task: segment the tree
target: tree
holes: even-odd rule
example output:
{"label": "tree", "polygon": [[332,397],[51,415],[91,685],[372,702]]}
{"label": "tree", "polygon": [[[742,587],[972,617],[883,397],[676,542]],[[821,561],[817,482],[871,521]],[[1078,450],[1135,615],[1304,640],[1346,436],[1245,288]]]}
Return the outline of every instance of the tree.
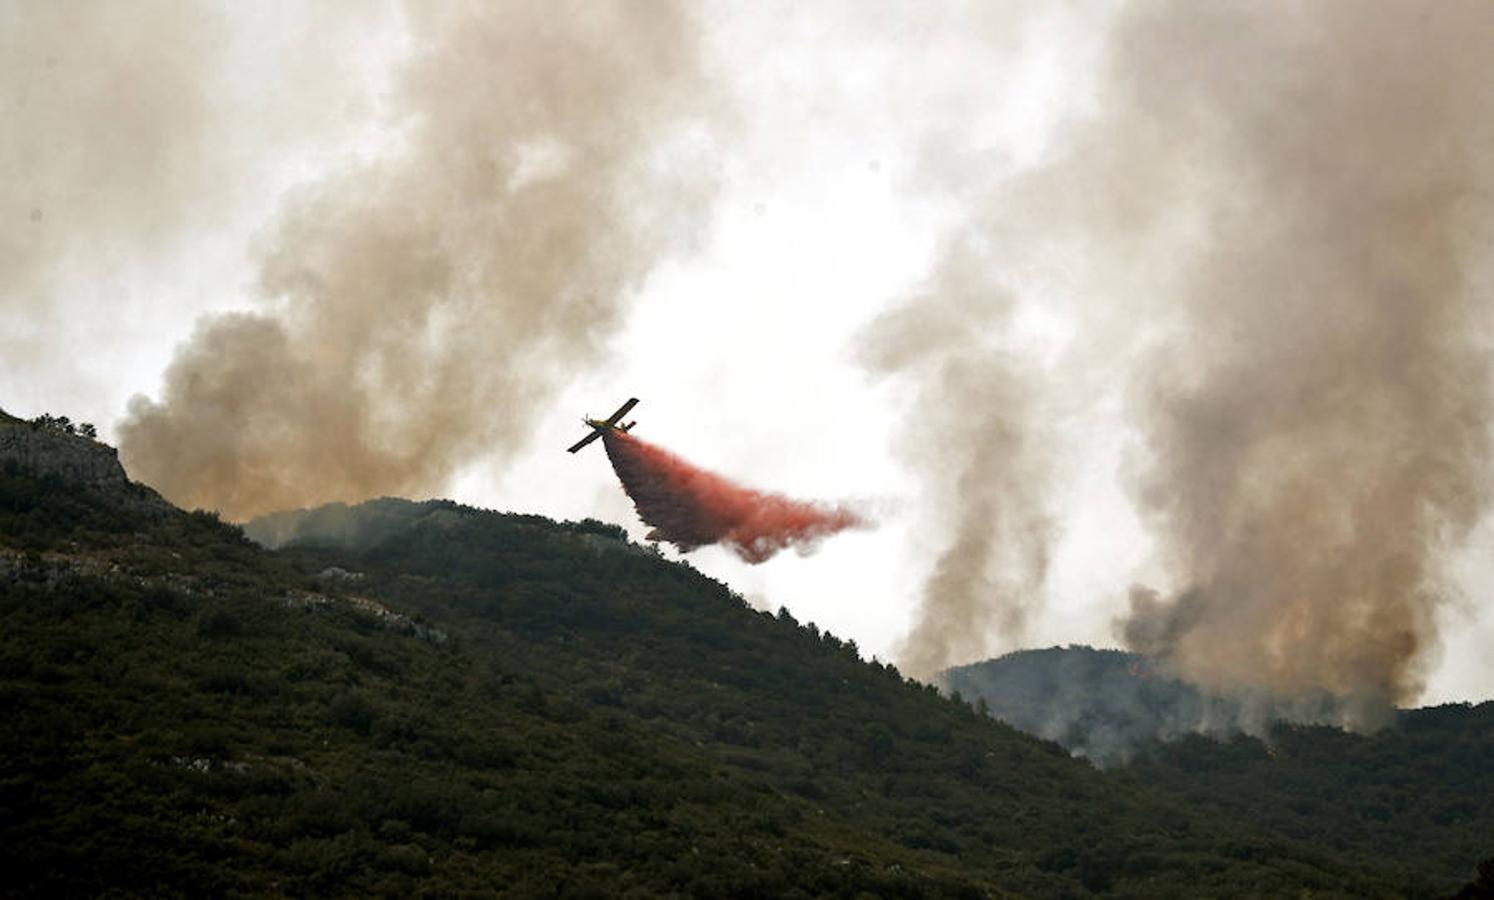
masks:
{"label": "tree", "polygon": [[44,413],[30,420],[30,424],[33,429],[51,429],[67,434],[78,434],[84,427],[92,433],[86,433],[85,436],[96,437],[96,431],[91,424],[84,423],[81,427],[75,426],[68,416],[55,416]]}

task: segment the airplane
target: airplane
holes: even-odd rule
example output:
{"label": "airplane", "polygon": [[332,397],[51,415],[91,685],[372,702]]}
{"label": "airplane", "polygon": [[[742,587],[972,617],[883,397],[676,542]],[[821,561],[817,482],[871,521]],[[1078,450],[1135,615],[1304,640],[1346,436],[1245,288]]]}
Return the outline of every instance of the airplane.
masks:
{"label": "airplane", "polygon": [[575,453],[610,430],[626,433],[636,425],[636,420],[619,425],[619,421],[640,401],[636,398],[630,398],[610,416],[604,420],[593,419],[589,417],[584,417],[582,422],[594,430],[568,449],[568,453]]}

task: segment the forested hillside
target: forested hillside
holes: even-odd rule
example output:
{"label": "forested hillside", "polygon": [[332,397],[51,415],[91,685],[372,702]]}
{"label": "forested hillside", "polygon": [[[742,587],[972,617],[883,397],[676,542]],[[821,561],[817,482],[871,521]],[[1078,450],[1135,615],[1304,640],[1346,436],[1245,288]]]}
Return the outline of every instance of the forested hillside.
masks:
{"label": "forested hillside", "polygon": [[631,542],[614,526],[489,513],[442,502],[383,501],[341,512],[384,522],[267,552],[209,514],[165,513],[10,463],[0,475],[0,856],[7,895],[318,893],[346,895],[493,892],[517,896],[972,896],[1436,896],[1473,877],[1473,857],[1459,876],[1429,875],[1195,793],[1181,775],[1158,792],[1135,770],[1120,778],[858,657],[855,646],[789,617],[755,612],[726,587]]}
{"label": "forested hillside", "polygon": [[1027,732],[1056,740],[1071,751],[1106,765],[1118,779],[1180,798],[1190,806],[1355,855],[1401,866],[1414,879],[1444,882],[1470,876],[1469,861],[1493,853],[1494,849],[1494,702],[1400,711],[1390,725],[1370,735],[1349,734],[1337,728],[1288,723],[1285,716],[1332,712],[1325,702],[1303,706],[1256,697],[1211,696],[1166,674],[1165,667],[1134,653],[1072,646],[1015,652],[996,659],[949,670],[942,675],[946,687],[982,704],[990,714]]}
{"label": "forested hillside", "polygon": [[1459,704],[1400,712],[1395,724],[1369,736],[1349,734],[1335,728],[1276,723],[1263,739],[1241,736],[1225,742],[1192,735],[1176,742],[1152,744],[1117,774],[1135,784],[1170,792],[1194,808],[1262,826],[1277,834],[1307,840],[1366,859],[1393,861],[1414,879],[1433,881],[1473,877],[1469,861],[1494,855],[1494,701],[1475,706]]}
{"label": "forested hillside", "polygon": [[1126,762],[1149,743],[1200,734],[1225,740],[1241,733],[1263,733],[1273,721],[1334,722],[1343,721],[1342,701],[1325,692],[1283,698],[1260,690],[1210,694],[1172,675],[1165,665],[1135,653],[1073,645],[1012,652],[1001,657],[945,670],[938,679],[946,689],[985,704],[990,714],[1028,733],[1056,741],[1075,753],[1106,767]]}

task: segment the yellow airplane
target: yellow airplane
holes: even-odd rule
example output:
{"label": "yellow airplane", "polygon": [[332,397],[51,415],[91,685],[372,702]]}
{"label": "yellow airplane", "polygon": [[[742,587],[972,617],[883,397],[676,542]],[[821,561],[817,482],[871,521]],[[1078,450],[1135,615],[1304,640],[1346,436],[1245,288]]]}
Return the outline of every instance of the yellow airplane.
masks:
{"label": "yellow airplane", "polygon": [[636,425],[636,420],[620,425],[619,421],[639,402],[637,398],[630,398],[610,416],[604,420],[593,419],[589,417],[583,418],[583,423],[594,430],[567,450],[571,453],[575,453],[610,430],[627,433]]}

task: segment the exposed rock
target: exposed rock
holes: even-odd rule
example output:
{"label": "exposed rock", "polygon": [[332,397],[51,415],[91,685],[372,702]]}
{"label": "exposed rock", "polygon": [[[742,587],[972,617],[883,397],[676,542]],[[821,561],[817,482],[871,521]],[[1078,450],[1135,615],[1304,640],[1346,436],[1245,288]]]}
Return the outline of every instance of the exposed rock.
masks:
{"label": "exposed rock", "polygon": [[27,581],[44,587],[50,591],[88,579],[130,584],[139,587],[158,587],[184,597],[194,598],[215,596],[215,586],[196,575],[173,573],[158,575],[142,575],[105,556],[48,552],[22,551],[0,547],[0,586],[9,581]]}
{"label": "exposed rock", "polygon": [[283,604],[289,608],[316,611],[324,611],[336,608],[344,608],[375,618],[387,629],[406,634],[434,644],[444,644],[449,636],[442,630],[428,627],[403,614],[394,612],[378,602],[366,597],[354,595],[331,596],[302,590],[292,590],[286,592],[282,599]]}
{"label": "exposed rock", "polygon": [[129,505],[164,512],[173,508],[153,490],[129,480],[114,448],[101,442],[51,426],[25,421],[5,414],[0,416],[0,466],[13,464],[30,473],[55,476],[68,482],[88,487]]}
{"label": "exposed rock", "polygon": [[25,469],[42,475],[54,474],[69,481],[96,487],[111,487],[127,484],[128,480],[114,448],[78,435],[69,434],[58,429],[10,420],[0,422],[0,463],[13,461]]}

